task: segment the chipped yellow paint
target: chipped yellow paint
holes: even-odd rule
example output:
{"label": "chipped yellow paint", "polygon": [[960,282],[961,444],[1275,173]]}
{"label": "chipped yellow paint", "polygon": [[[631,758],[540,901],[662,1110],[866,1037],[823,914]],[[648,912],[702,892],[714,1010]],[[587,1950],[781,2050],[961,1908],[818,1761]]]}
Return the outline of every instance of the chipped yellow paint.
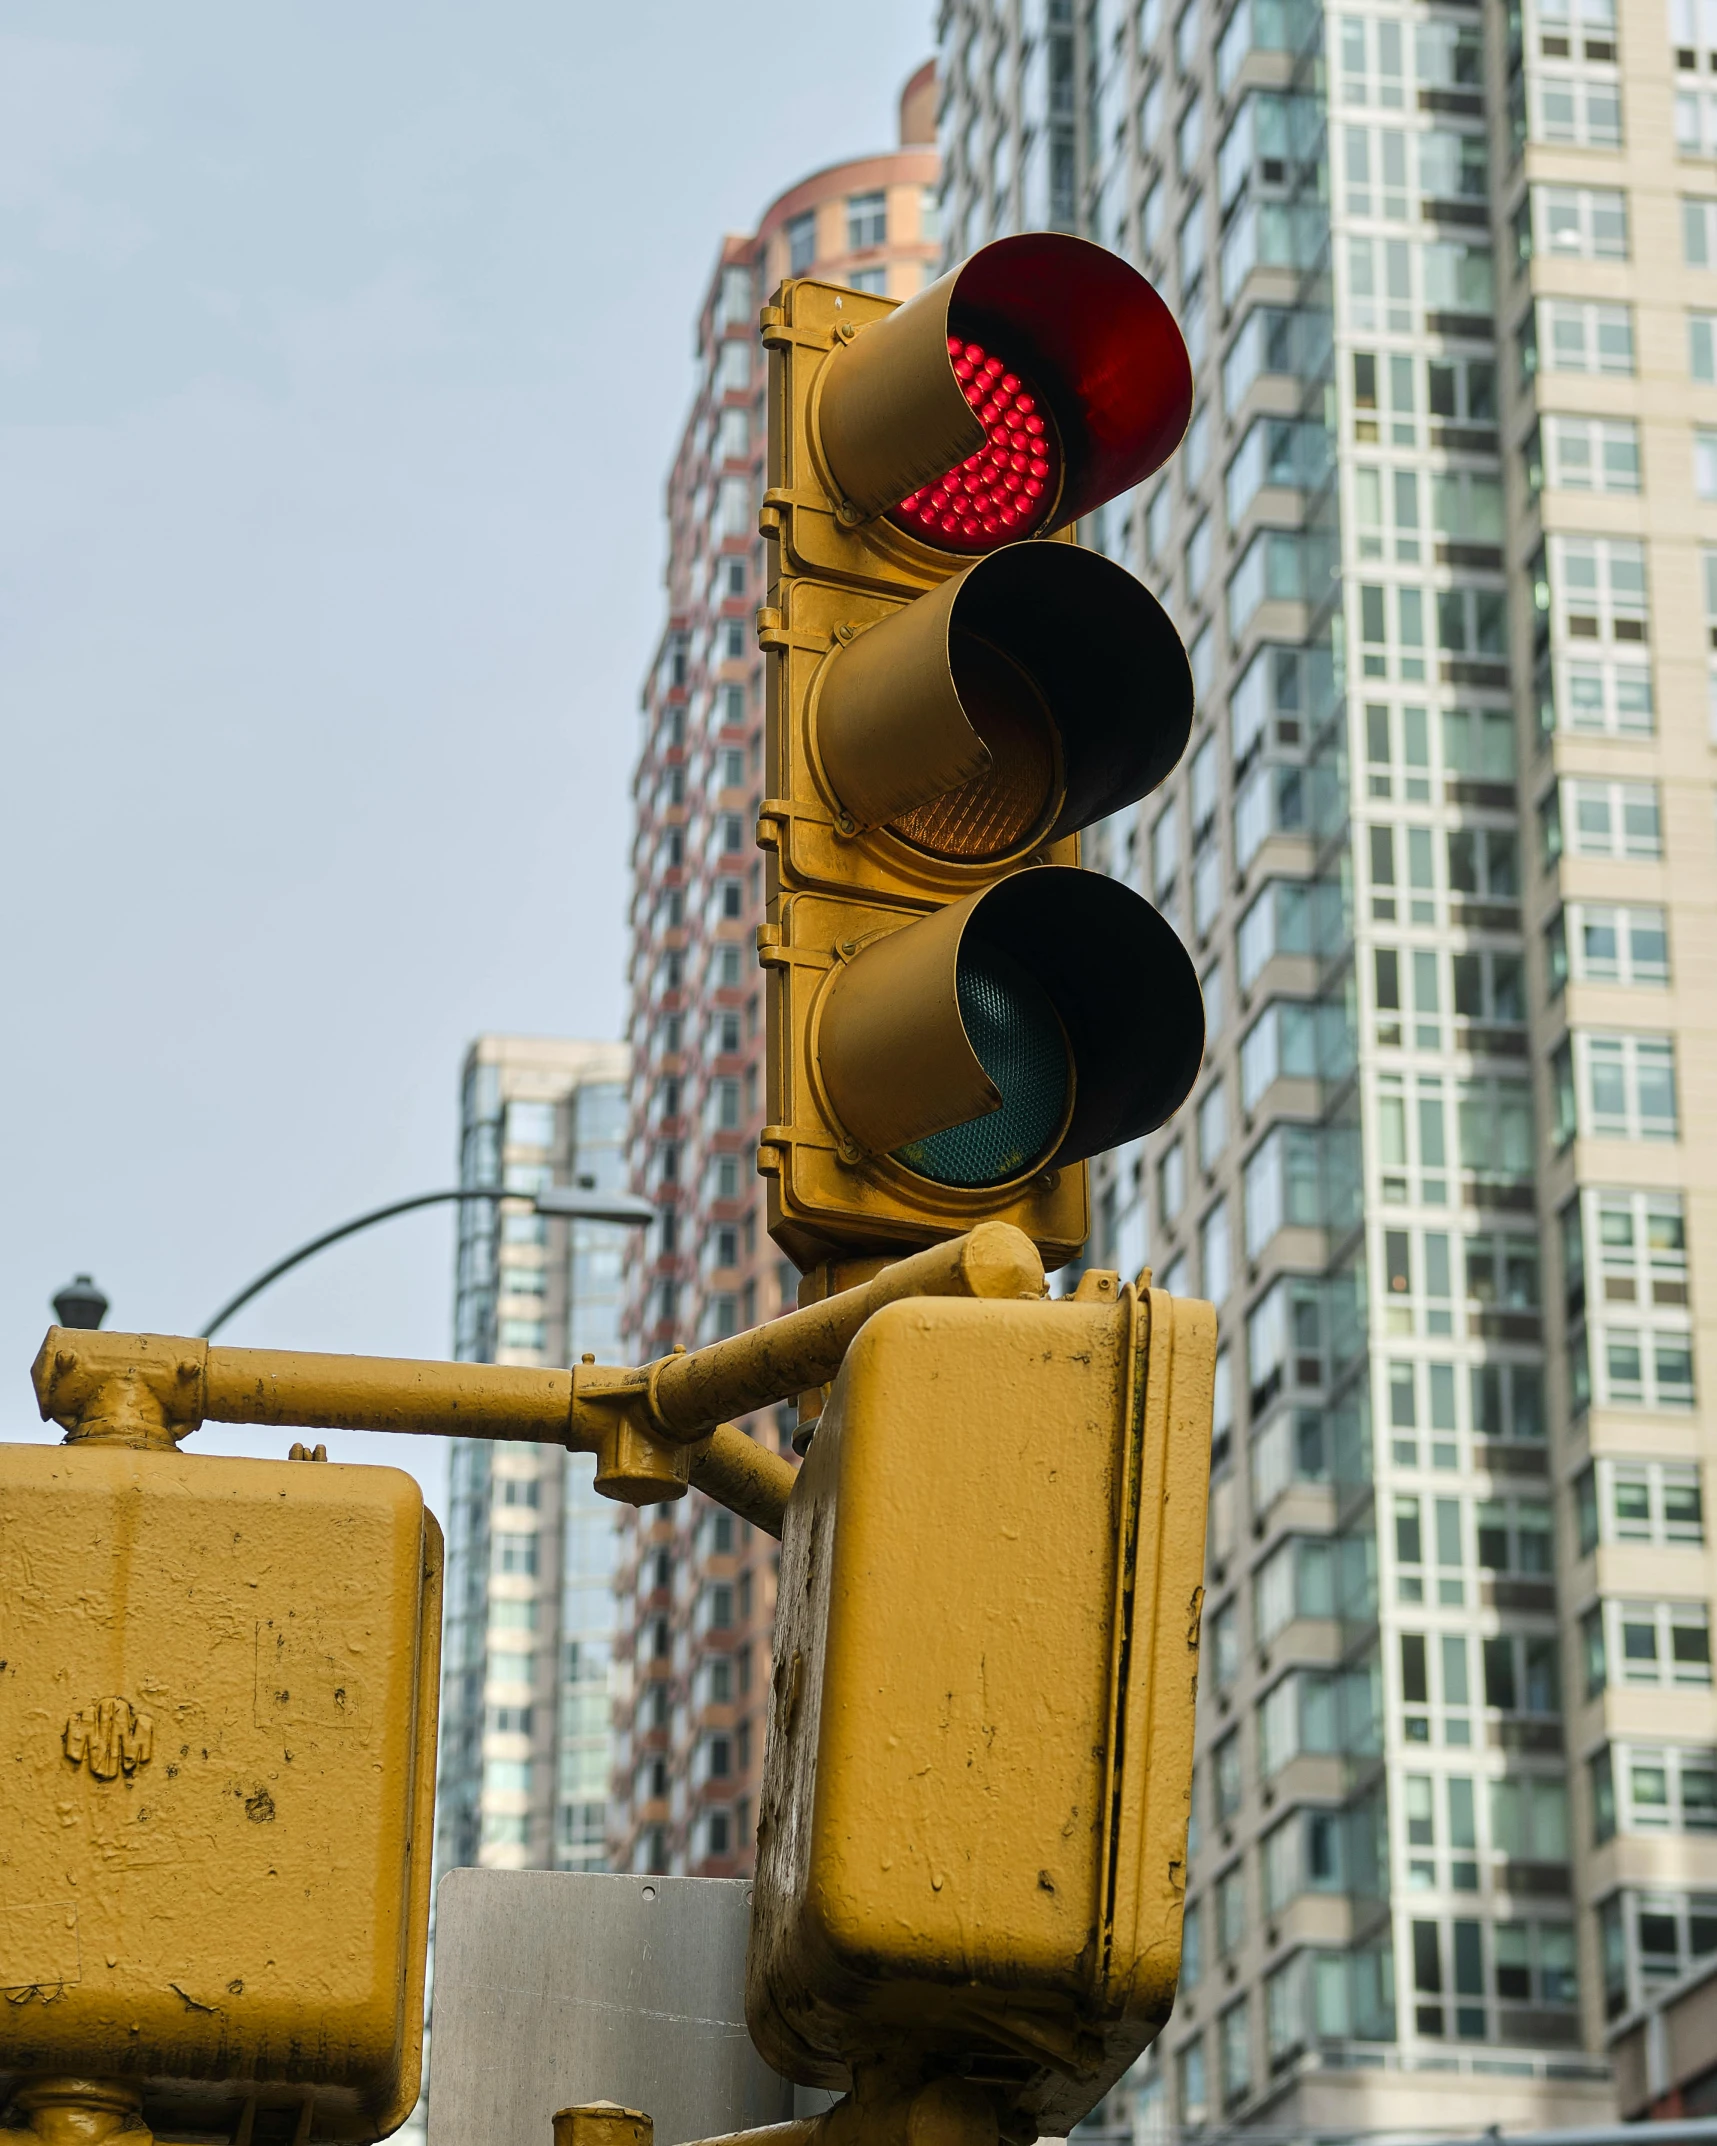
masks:
{"label": "chipped yellow paint", "polygon": [[851,1346],[787,1509],[747,1998],[751,2034],[769,2061],[798,2081],[838,2087],[877,2063],[897,2079],[948,2066],[1000,2088],[1018,2116],[1058,2134],[1089,2112],[1166,2020],[1178,1977],[1215,1346],[1212,1310],[1088,1274],[1076,1300],[1038,1304],[921,1299],[878,1312]]}
{"label": "chipped yellow paint", "polygon": [[96,2124],[114,2095],[129,2140],[139,2119],[155,2131],[248,2132],[259,2109],[283,2109],[304,2139],[374,2140],[404,2119],[418,2091],[433,1788],[441,1573],[441,1535],[413,1480],[395,1469],[229,1459],[89,1439],[66,1447],[0,1445],[0,2108],[25,2084],[33,2135]]}

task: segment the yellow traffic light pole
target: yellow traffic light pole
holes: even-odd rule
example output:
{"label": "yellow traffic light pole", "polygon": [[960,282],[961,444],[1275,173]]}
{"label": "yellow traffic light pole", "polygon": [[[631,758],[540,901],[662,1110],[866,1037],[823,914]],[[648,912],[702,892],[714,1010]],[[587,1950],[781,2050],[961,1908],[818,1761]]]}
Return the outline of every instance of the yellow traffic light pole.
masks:
{"label": "yellow traffic light pole", "polygon": [[993,1223],[889,1265],[862,1284],[754,1330],[632,1370],[600,1366],[590,1359],[570,1369],[391,1359],[225,1347],[198,1339],[53,1328],[31,1372],[42,1416],[64,1427],[68,1442],[171,1449],[206,1421],[312,1429],[348,1429],[549,1443],[596,1455],[596,1489],[612,1498],[640,1505],[681,1497],[691,1484],[777,1537],[795,1473],[791,1465],[725,1420],[831,1382],[854,1335],[884,1306],[913,1297],[958,1296],[994,1300],[1038,1300],[1045,1290],[1042,1263],[1031,1241],[1007,1224]]}

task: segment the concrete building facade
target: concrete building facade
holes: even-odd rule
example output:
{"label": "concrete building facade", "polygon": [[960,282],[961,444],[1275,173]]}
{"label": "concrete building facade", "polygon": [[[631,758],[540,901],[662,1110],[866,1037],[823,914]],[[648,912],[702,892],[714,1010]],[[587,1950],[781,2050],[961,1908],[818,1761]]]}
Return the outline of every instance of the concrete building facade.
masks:
{"label": "concrete building facade", "polygon": [[[621,1696],[613,1646],[616,1507],[593,1492],[593,1459],[561,1449],[460,1439],[452,1442],[436,1842],[437,1873],[454,1866],[606,1869],[613,1712]],[[460,1203],[454,1317],[456,1358],[463,1361],[567,1365],[589,1350],[604,1362],[619,1362],[625,1228],[542,1216],[507,1198]],[[553,1184],[606,1193],[626,1188],[627,1050],[619,1044],[485,1035],[469,1049],[461,1081],[460,1183],[528,1195]]]}
{"label": "concrete building facade", "polygon": [[[643,730],[635,780],[630,979],[631,1135],[636,1180],[660,1215],[630,1272],[624,1344],[636,1361],[746,1328],[795,1304],[799,1276],[766,1236],[755,1159],[762,1114],[765,1039],[754,941],[765,898],[755,835],[763,774],[763,667],[755,636],[764,556],[757,526],[767,425],[757,311],[783,277],[810,273],[905,299],[937,271],[933,72],[927,65],[902,93],[899,149],[819,171],[772,202],[753,234],[726,238],[696,319],[698,382],[668,485],[667,625],[642,696]],[[696,1495],[628,1519],[622,1568],[619,1646],[629,1682],[617,1726],[613,1850],[617,1867],[729,1876],[750,1870],[770,1655],[776,1545]],[[787,1416],[749,1427],[788,1450]]]}
{"label": "concrete building facade", "polygon": [[1072,227],[1132,258],[1171,300],[1192,351],[1198,399],[1170,469],[1081,530],[1161,594],[1189,645],[1200,707],[1186,761],[1163,791],[1094,835],[1086,854],[1159,904],[1196,952],[1210,1015],[1205,1070],[1175,1123],[1098,1171],[1093,1259],[1217,1301],[1223,1326],[1182,1999],[1125,2117],[1142,2129],[1258,2125],[1293,2135],[1421,2124],[1433,2088],[1439,2127],[1575,2123],[1611,2112],[1610,2048],[1658,1985],[1717,1948],[1717,1858],[1700,1270],[1712,1259],[1717,1148],[1703,1138],[1717,860],[1712,711],[1717,640],[1717,31],[1688,1],[1526,0],[1487,10],[1458,1],[947,0],[938,41],[949,258],[1019,224],[1029,157],[1073,128]]}

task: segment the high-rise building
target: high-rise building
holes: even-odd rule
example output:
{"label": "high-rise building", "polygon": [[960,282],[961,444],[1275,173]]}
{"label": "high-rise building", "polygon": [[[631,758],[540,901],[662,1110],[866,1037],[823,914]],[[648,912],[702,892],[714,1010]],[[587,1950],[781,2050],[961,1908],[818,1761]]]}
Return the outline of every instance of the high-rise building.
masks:
{"label": "high-rise building", "polygon": [[[592,1489],[593,1459],[560,1448],[459,1439],[452,1442],[436,1846],[436,1865],[605,1869],[615,1678],[613,1639],[617,1508]],[[617,1225],[544,1217],[505,1197],[460,1203],[453,1352],[460,1361],[570,1365],[586,1350],[617,1363],[626,1230]],[[624,1045],[485,1035],[468,1052],[461,1084],[460,1183],[531,1195],[553,1184],[604,1193],[625,1189],[628,1056]]]}
{"label": "high-rise building", "polygon": [[[927,64],[901,95],[899,149],[824,169],[778,197],[749,236],[726,238],[697,316],[698,376],[693,405],[668,483],[667,625],[642,698],[643,731],[635,781],[631,968],[632,1142],[638,1179],[660,1213],[631,1274],[626,1344],[634,1360],[730,1334],[793,1307],[799,1277],[766,1237],[756,1165],[765,1051],[756,942],[766,891],[755,839],[763,770],[763,670],[755,633],[764,557],[758,526],[767,420],[758,309],[785,276],[812,274],[906,299],[936,272],[934,74]],[[614,1850],[618,1866],[722,1876],[750,1871],[770,1658],[776,1546],[694,1493],[682,1505],[647,1508],[627,1525],[618,1644],[629,1678],[617,1725]],[[789,1416],[748,1426],[787,1449]]]}
{"label": "high-rise building", "polygon": [[1423,2124],[1432,2087],[1438,2126],[1579,2122],[1609,2111],[1607,2048],[1658,1982],[1717,1949],[1717,1761],[1695,1275],[1717,1261],[1717,1146],[1698,1132],[1712,1018],[1717,607],[1717,115],[1710,10],[1601,0],[1341,0],[946,0],[939,30],[949,258],[1016,226],[1026,158],[1073,123],[1075,227],[1134,260],[1171,299],[1192,352],[1198,399],[1171,467],[1081,529],[1164,596],[1189,645],[1200,711],[1182,769],[1088,848],[1163,909],[1196,952],[1210,1013],[1205,1069],[1177,1121],[1097,1172],[1093,1258],[1217,1300],[1223,1325],[1184,1973],[1176,2015],[1135,2085],[1140,2125],[1256,2124],[1294,2136]]}

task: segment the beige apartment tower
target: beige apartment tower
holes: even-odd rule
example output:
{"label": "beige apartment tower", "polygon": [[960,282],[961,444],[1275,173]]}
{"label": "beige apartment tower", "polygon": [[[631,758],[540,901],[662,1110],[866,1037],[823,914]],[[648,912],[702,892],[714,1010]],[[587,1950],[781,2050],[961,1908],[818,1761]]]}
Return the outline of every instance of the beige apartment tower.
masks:
{"label": "beige apartment tower", "polygon": [[1096,1173],[1094,1257],[1217,1301],[1223,1332],[1182,1996],[1160,2046],[1107,2117],[1140,2130],[1259,2126],[1279,2135],[1585,2123],[1613,2111],[1610,2049],[1657,1987],[1717,1948],[1717,1708],[1711,1666],[1712,1301],[1717,1289],[1717,376],[1717,16],[1700,0],[945,0],[939,58],[948,258],[1029,222],[1079,230],[1137,262],[1176,308],[1198,382],[1190,432],[1167,472],[1081,529],[1164,598],[1188,643],[1200,706],[1186,760],[1164,791],[1096,833],[1086,852],[1159,904],[1195,951],[1210,1012],[1206,1067],[1179,1119]]}

